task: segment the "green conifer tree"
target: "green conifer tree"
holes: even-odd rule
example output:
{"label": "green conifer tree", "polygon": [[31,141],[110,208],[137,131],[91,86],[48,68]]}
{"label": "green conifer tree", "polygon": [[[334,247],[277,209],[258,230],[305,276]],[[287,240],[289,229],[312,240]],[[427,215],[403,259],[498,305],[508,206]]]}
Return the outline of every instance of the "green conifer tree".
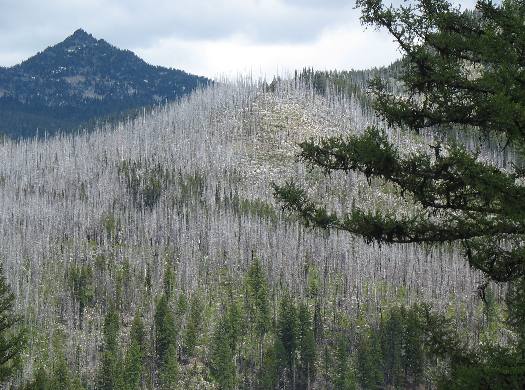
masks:
{"label": "green conifer tree", "polygon": [[227,305],[225,314],[226,318],[225,331],[228,335],[230,341],[230,345],[233,352],[236,352],[243,333],[243,326],[244,328],[242,306],[235,300],[233,300]]}
{"label": "green conifer tree", "polygon": [[281,300],[280,305],[279,316],[277,322],[277,335],[283,348],[280,352],[285,353],[277,359],[286,363],[285,367],[288,369],[288,374],[289,380],[293,387],[295,387],[296,379],[296,359],[299,343],[299,328],[297,311],[296,306],[292,298],[289,294],[285,294]]}
{"label": "green conifer tree", "polygon": [[122,379],[122,364],[119,353],[118,337],[120,325],[120,321],[119,316],[114,304],[110,304],[104,320],[103,336],[104,334],[104,347],[101,360],[101,366],[98,375],[98,384],[97,388],[103,390],[112,390],[120,387]]}
{"label": "green conifer tree", "polygon": [[137,312],[134,318],[130,334],[130,340],[124,363],[124,379],[126,390],[135,390],[141,388],[143,378],[145,353],[144,349],[145,343],[145,339],[144,326],[139,312]]}
{"label": "green conifer tree", "polygon": [[26,345],[26,333],[22,325],[22,318],[16,314],[14,307],[15,297],[5,279],[2,266],[0,264],[0,384],[6,382],[20,366],[21,360],[21,354]]}
{"label": "green conifer tree", "polygon": [[199,293],[194,293],[191,298],[190,303],[190,309],[186,328],[186,332],[184,336],[184,350],[187,356],[193,356],[196,345],[197,346],[199,337],[202,329],[203,314],[204,308],[203,302],[201,297]]}
{"label": "green conifer tree", "polygon": [[168,300],[170,299],[174,292],[175,288],[175,274],[173,270],[173,266],[170,261],[167,261],[166,264],[165,268],[164,283],[164,293]]}
{"label": "green conifer tree", "polygon": [[299,354],[298,375],[297,383],[299,387],[310,389],[315,378],[316,366],[316,344],[314,336],[312,320],[307,304],[303,303],[299,304],[298,319],[298,350]]}
{"label": "green conifer tree", "polygon": [[54,363],[53,370],[51,376],[48,380],[43,380],[43,378],[37,378],[40,382],[39,386],[46,386],[42,389],[49,390],[84,390],[79,378],[71,373],[68,365],[64,355],[61,353]]}
{"label": "green conifer tree", "polygon": [[179,380],[179,368],[177,351],[175,343],[171,343],[168,348],[164,365],[161,367],[159,377],[160,382],[162,390],[174,390],[178,388]]}
{"label": "green conifer tree", "polygon": [[236,382],[236,369],[234,361],[234,350],[232,347],[232,341],[231,324],[229,324],[229,318],[223,314],[219,320],[214,331],[211,344],[211,373],[221,389],[226,390],[234,389]]}
{"label": "green conifer tree", "polygon": [[255,324],[256,333],[260,336],[265,334],[269,330],[270,322],[269,302],[268,293],[268,284],[259,259],[255,257],[246,277],[246,282],[248,301],[248,313],[251,318],[251,322]]}
{"label": "green conifer tree", "polygon": [[402,317],[397,309],[393,309],[387,314],[387,318],[383,317],[380,324],[379,335],[381,339],[381,344],[383,360],[384,379],[386,384],[393,387],[403,387],[404,375],[404,335],[404,326]]}
{"label": "green conifer tree", "polygon": [[166,295],[162,295],[157,304],[154,318],[155,328],[155,348],[157,360],[157,366],[160,368],[165,364],[168,350],[171,344],[175,344],[176,342],[177,333],[175,323],[175,319],[171,308],[169,307]]}
{"label": "green conifer tree", "polygon": [[267,350],[263,362],[263,367],[259,374],[259,381],[260,389],[271,389],[282,388],[284,384],[282,380],[283,371],[287,366],[286,352],[283,344],[280,338],[276,335],[271,346]]}
{"label": "green conifer tree", "polygon": [[416,388],[422,383],[425,363],[426,359],[423,349],[424,344],[423,331],[420,324],[420,319],[417,311],[417,307],[413,307],[407,310],[402,308],[401,315],[404,320],[404,328],[405,332],[404,339],[404,358],[405,384],[407,387]]}
{"label": "green conifer tree", "polygon": [[247,303],[247,311],[250,321],[254,329],[258,344],[259,354],[259,367],[262,367],[264,337],[269,330],[270,324],[270,312],[268,292],[268,284],[259,259],[255,255],[246,277]]}
{"label": "green conifer tree", "polygon": [[351,366],[350,357],[350,345],[348,337],[344,335],[339,335],[337,338],[337,343],[335,355],[335,369],[333,382],[335,389],[342,390],[357,390],[357,382],[354,371]]}
{"label": "green conifer tree", "polygon": [[356,363],[358,381],[362,388],[367,389],[378,389],[383,388],[384,384],[383,365],[383,359],[379,337],[375,331],[369,331],[359,337],[359,341],[357,346]]}

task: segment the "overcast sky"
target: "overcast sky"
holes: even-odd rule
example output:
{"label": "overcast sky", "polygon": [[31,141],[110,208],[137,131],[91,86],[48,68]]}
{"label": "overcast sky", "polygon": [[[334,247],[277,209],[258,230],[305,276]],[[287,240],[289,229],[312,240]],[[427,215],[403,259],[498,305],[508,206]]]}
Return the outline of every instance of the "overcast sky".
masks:
{"label": "overcast sky", "polygon": [[[310,66],[320,69],[348,69],[387,65],[399,56],[395,45],[386,33],[364,28],[359,21],[359,11],[354,8],[354,0],[119,0],[0,0],[0,66],[11,66],[62,40],[80,28],[121,48],[132,50],[151,64],[172,67],[211,77],[249,72],[270,76],[278,72]],[[475,0],[461,1],[462,6],[471,7]]]}

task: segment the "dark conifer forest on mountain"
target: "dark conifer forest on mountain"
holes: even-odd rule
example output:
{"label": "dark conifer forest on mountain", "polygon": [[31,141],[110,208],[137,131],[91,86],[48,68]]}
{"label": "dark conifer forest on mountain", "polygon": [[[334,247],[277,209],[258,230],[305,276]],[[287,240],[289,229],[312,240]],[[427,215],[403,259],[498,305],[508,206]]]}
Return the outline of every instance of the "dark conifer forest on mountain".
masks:
{"label": "dark conifer forest on mountain", "polygon": [[[517,0],[478,1],[475,10],[463,11],[444,0],[408,1],[398,8],[376,0],[358,0],[363,25],[385,29],[399,45],[403,58],[384,68],[324,71],[306,68],[265,81],[246,76],[217,81],[151,65],[80,30],[62,42],[14,67],[0,70],[0,127],[9,136],[0,139],[0,379],[2,388],[34,390],[232,389],[347,390],[356,389],[523,389],[525,385],[525,170],[524,163],[525,83],[525,4]],[[34,123],[46,124],[54,137],[36,138]],[[91,121],[90,131],[77,131]]]}
{"label": "dark conifer forest on mountain", "polygon": [[0,132],[12,138],[26,137],[49,135],[59,132],[70,132],[94,127],[96,123],[111,120],[123,119],[134,114],[136,109],[157,104],[164,104],[186,95],[199,86],[207,85],[210,81],[203,77],[194,76],[183,71],[150,65],[128,50],[120,50],[101,39],[97,39],[80,28],[60,43],[46,49],[18,65],[8,68],[0,68]]}

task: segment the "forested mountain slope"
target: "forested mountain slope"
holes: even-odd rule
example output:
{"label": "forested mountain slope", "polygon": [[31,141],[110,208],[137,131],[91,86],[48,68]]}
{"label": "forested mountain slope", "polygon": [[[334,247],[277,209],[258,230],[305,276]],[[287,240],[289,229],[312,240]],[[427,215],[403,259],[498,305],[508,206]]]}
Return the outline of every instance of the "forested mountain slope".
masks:
{"label": "forested mountain slope", "polygon": [[101,39],[97,39],[80,28],[63,41],[46,49],[18,65],[8,68],[0,68],[0,132],[12,137],[25,137],[71,131],[82,125],[87,126],[89,121],[103,120],[109,117],[124,117],[131,110],[144,106],[149,106],[170,101],[189,93],[198,86],[207,84],[209,80],[179,70],[149,65],[129,50],[121,50]]}
{"label": "forested mountain slope", "polygon": [[[364,177],[335,175],[316,185],[323,173],[308,170],[295,159],[296,143],[309,137],[360,131],[378,119],[359,95],[328,93],[320,96],[305,79],[297,78],[260,86],[248,79],[213,85],[137,119],[81,136],[63,136],[45,141],[5,141],[0,146],[0,251],[5,273],[17,297],[17,306],[28,323],[30,342],[21,376],[14,383],[56,375],[58,366],[76,386],[107,388],[102,385],[120,372],[139,372],[137,381],[127,387],[113,383],[111,388],[160,388],[164,382],[187,388],[218,388],[293,388],[342,388],[340,383],[401,385],[431,384],[439,365],[432,361],[410,368],[410,358],[422,353],[416,339],[413,354],[389,346],[401,333],[378,337],[389,326],[409,326],[399,306],[428,301],[454,321],[471,324],[470,342],[503,337],[494,325],[489,335],[483,326],[489,320],[496,324],[499,317],[496,303],[489,318],[475,291],[482,277],[468,267],[454,248],[424,248],[413,245],[371,246],[348,234],[329,234],[309,229],[279,211],[273,199],[270,183],[292,177],[309,184],[313,195],[328,199],[336,210],[354,203],[388,208],[399,207],[402,213],[418,212],[395,202],[390,189],[377,181],[370,190]],[[409,151],[426,145],[427,140],[395,131],[388,135]],[[133,355],[142,368],[132,369]],[[138,326],[144,334],[136,340]],[[500,293],[494,288],[496,302]]]}

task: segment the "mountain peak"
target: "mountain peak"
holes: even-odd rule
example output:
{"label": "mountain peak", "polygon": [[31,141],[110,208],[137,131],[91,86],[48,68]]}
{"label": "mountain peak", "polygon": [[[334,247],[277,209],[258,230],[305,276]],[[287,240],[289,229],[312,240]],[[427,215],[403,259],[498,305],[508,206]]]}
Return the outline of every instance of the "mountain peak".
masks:
{"label": "mountain peak", "polygon": [[[151,106],[167,100],[174,100],[189,93],[200,85],[207,85],[209,80],[188,74],[178,70],[153,66],[148,64],[130,51],[120,49],[101,39],[97,39],[83,29],[78,29],[63,41],[40,52],[18,65],[0,71],[0,131],[13,136],[33,136],[36,129],[44,129],[49,133],[60,130],[74,129],[82,124],[104,117],[115,117],[143,106]],[[32,114],[23,116],[23,112]]]}
{"label": "mountain peak", "polygon": [[70,36],[65,40],[70,40],[78,42],[83,42],[90,43],[98,41],[92,35],[88,33],[84,30],[80,28],[79,28]]}

